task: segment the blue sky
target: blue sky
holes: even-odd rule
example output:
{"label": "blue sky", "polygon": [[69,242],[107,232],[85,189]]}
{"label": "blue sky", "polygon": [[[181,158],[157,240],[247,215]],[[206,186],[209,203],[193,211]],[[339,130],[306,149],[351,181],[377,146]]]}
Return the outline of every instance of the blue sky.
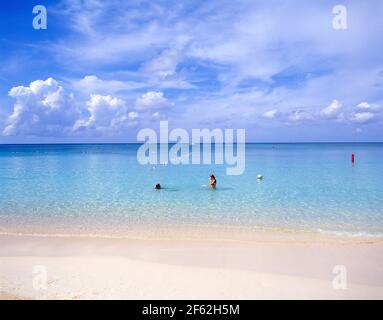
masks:
{"label": "blue sky", "polygon": [[[16,1],[2,4],[0,15],[0,143],[97,142],[135,142],[139,128],[158,128],[159,120],[168,120],[171,128],[245,128],[248,142],[359,141],[383,141],[383,2],[378,0],[360,1],[256,1],[215,0],[205,1],[136,1],[67,0],[63,1]],[[48,30],[34,30],[32,26],[32,7],[37,4],[46,6],[48,14]],[[341,4],[347,8],[347,30],[333,29],[333,6]]]}

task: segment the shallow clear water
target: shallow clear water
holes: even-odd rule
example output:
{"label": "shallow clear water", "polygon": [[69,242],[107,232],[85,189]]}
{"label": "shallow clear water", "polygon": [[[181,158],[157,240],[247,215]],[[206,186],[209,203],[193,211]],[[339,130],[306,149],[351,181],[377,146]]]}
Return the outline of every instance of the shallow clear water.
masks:
{"label": "shallow clear water", "polygon": [[[137,161],[137,144],[110,144],[106,145],[0,145],[0,222],[4,231],[12,224],[19,227],[44,220],[56,224],[64,224],[72,218],[85,229],[92,223],[124,223],[159,224],[164,223],[187,224],[233,224],[358,234],[383,235],[383,144],[273,144],[246,144],[246,170],[241,176],[227,176],[225,165],[140,165]],[[218,183],[216,191],[207,188],[210,173],[215,173]],[[158,181],[166,189],[158,191],[153,188]],[[356,165],[351,165],[351,153],[356,153]],[[256,175],[262,173],[265,180],[257,182]]]}

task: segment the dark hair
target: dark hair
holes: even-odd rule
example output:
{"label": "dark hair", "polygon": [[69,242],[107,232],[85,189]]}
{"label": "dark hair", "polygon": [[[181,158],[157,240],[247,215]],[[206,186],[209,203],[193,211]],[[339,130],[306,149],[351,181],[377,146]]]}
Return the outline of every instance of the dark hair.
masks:
{"label": "dark hair", "polygon": [[161,186],[158,182],[155,186],[155,189],[161,189]]}
{"label": "dark hair", "polygon": [[216,179],[214,175],[213,174],[209,177],[215,179]]}

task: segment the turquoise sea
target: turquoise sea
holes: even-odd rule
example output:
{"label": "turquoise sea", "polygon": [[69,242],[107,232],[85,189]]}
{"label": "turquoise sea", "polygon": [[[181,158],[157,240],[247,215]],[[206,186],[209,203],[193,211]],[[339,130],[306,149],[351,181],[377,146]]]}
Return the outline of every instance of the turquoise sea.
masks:
{"label": "turquoise sea", "polygon": [[[140,165],[137,160],[138,144],[79,144],[57,145],[0,145],[0,228],[2,232],[44,230],[52,226],[67,232],[74,225],[77,232],[97,229],[101,231],[124,225],[144,225],[158,226],[162,224],[201,225],[230,225],[249,226],[353,235],[383,236],[383,143],[334,144],[246,144],[246,171],[240,176],[227,176],[225,165]],[[208,188],[208,178],[214,172],[218,182],[216,191]],[[163,190],[154,190],[155,183],[161,183]],[[356,157],[355,165],[350,164],[352,152]],[[263,182],[256,179],[257,173],[264,176]]]}

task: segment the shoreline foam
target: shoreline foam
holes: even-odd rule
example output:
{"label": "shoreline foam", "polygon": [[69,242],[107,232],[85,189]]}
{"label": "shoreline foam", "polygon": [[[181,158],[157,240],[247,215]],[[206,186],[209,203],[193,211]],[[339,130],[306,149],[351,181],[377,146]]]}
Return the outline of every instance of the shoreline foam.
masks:
{"label": "shoreline foam", "polygon": [[353,232],[317,229],[313,230],[268,227],[248,225],[219,225],[164,224],[155,226],[137,225],[130,225],[117,231],[110,227],[106,227],[102,234],[98,229],[93,232],[89,232],[82,230],[76,230],[75,226],[70,225],[57,227],[53,226],[51,227],[44,225],[45,232],[37,231],[33,231],[36,226],[17,228],[0,227],[0,236],[12,236],[56,238],[90,238],[113,239],[140,240],[171,240],[194,241],[210,241],[243,242],[301,242],[305,243],[316,242],[322,243],[326,242],[333,243],[383,243],[383,235],[357,231]]}

